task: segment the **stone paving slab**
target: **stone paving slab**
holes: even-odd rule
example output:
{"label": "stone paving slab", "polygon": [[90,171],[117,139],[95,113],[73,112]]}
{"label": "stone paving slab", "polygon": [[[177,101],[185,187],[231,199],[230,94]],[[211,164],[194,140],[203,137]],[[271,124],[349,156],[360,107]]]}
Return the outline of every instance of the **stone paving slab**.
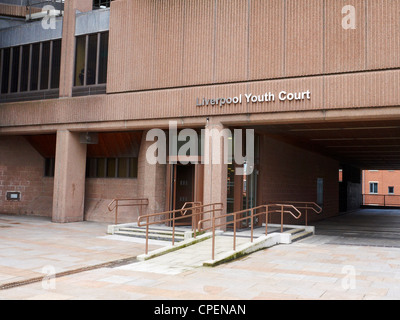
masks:
{"label": "stone paving slab", "polygon": [[[137,264],[113,265],[49,279],[0,291],[0,299],[66,300],[71,299],[206,299],[226,300],[243,299],[350,299],[354,300],[369,299],[400,299],[400,249],[395,247],[360,246],[333,244],[329,243],[329,235],[316,235],[289,245],[281,245],[258,251],[235,261],[212,268],[199,266],[174,274],[154,272],[147,268],[140,270],[132,268]],[[105,235],[106,227],[101,224],[87,222],[75,224],[58,225],[42,218],[1,216],[2,224],[11,221],[20,223],[0,230],[0,242],[4,255],[0,252],[0,278],[3,283],[32,276],[43,275],[40,261],[47,264],[51,259],[56,268],[62,270],[95,262],[108,261],[118,258],[131,257],[143,253],[143,244],[110,238]],[[31,260],[29,264],[25,264],[25,259]]]}
{"label": "stone paving slab", "polygon": [[[50,267],[57,273],[61,273],[95,266],[114,261],[133,258],[144,252],[144,243],[131,241],[121,241],[115,238],[107,238],[107,223],[85,222],[62,224],[54,224],[47,218],[27,216],[13,216],[1,215],[1,223],[10,227],[0,229],[0,286],[10,283],[24,281],[43,276]],[[155,249],[165,245],[159,242],[151,242],[150,248]]]}

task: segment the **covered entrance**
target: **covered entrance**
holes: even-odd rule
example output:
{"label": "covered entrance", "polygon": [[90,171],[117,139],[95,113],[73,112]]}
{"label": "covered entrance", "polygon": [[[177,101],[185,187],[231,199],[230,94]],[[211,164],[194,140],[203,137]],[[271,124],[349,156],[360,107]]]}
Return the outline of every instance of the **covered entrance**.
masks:
{"label": "covered entrance", "polygon": [[[245,128],[253,128],[260,136],[260,161],[259,168],[257,201],[260,205],[272,201],[311,201],[320,205],[323,209],[322,215],[309,215],[310,224],[316,224],[316,233],[320,227],[325,232],[335,233],[341,230],[348,236],[352,233],[351,228],[360,237],[370,238],[374,231],[373,225],[384,226],[377,242],[383,242],[385,238],[397,238],[396,234],[398,230],[387,225],[388,221],[394,225],[400,224],[400,211],[392,208],[384,210],[371,209],[372,211],[361,210],[363,193],[362,178],[362,170],[400,170],[400,122],[396,120],[370,120],[360,121],[326,121],[302,123],[298,122],[282,124],[274,123],[254,126]],[[302,224],[304,221],[292,222]]]}
{"label": "covered entrance", "polygon": [[400,247],[400,210],[392,209],[371,208],[356,210],[345,214],[320,221],[314,223],[315,229],[315,235],[326,243],[331,244],[366,246]]}

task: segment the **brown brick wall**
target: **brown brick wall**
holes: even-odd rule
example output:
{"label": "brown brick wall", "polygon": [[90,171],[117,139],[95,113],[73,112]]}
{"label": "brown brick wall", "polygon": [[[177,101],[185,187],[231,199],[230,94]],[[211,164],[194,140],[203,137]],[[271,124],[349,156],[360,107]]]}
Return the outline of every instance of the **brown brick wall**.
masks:
{"label": "brown brick wall", "polygon": [[[265,203],[273,201],[298,201],[317,202],[317,178],[324,178],[324,198],[323,213],[319,216],[312,214],[308,215],[308,222],[336,215],[339,213],[338,207],[339,189],[338,174],[339,166],[338,162],[329,158],[264,136],[261,140],[261,144],[259,185],[261,194],[261,203]],[[304,220],[297,221],[293,218],[285,218],[285,223],[296,223],[300,222],[304,223]],[[272,221],[276,223],[281,220],[276,214]]]}
{"label": "brown brick wall", "polygon": [[[90,221],[98,221],[114,223],[115,212],[109,212],[107,207],[112,200],[116,198],[134,198],[139,196],[137,191],[138,187],[137,179],[111,179],[91,178],[86,180],[85,201],[85,220]],[[139,207],[123,207],[119,209],[118,218],[118,223],[135,222],[139,214]]]}
{"label": "brown brick wall", "polygon": [[[42,216],[51,216],[52,208],[53,178],[44,177],[44,159],[30,145],[23,137],[0,137],[0,213],[9,214],[26,214]],[[7,191],[16,191],[21,192],[21,201],[6,201],[6,195]]]}
{"label": "brown brick wall", "polygon": [[[50,177],[44,177],[44,159],[23,137],[17,136],[2,136],[0,139],[0,214],[26,214],[30,215],[52,217],[52,212],[54,178]],[[93,221],[114,222],[114,214],[108,212],[107,207],[110,202],[115,198],[131,198],[137,196],[137,179],[86,179],[85,194],[85,220]],[[120,219],[121,223],[136,220],[138,213],[138,208],[123,208],[120,212]],[[14,191],[21,192],[21,201],[6,201],[6,195],[7,191]]]}

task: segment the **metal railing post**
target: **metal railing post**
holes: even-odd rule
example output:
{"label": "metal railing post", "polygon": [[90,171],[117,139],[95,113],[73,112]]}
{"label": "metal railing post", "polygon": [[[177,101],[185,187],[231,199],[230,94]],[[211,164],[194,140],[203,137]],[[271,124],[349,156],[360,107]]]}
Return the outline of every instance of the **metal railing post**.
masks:
{"label": "metal railing post", "polygon": [[172,240],[172,245],[174,245],[175,235],[175,212],[173,212],[173,221],[172,219],[173,225]]}
{"label": "metal railing post", "polygon": [[148,240],[149,224],[149,217],[146,217],[146,244],[145,253],[148,254]]}
{"label": "metal railing post", "polygon": [[265,235],[269,234],[268,233],[268,215],[269,207],[270,206],[266,205],[266,213],[265,222],[266,220],[265,225]]}
{"label": "metal railing post", "polygon": [[283,205],[281,205],[281,234],[283,231],[283,214],[284,208],[283,210]]}
{"label": "metal railing post", "polygon": [[233,246],[233,250],[236,250],[236,213],[234,213],[234,233]]}
{"label": "metal railing post", "polygon": [[118,217],[118,200],[116,200],[115,215],[115,225],[119,224],[117,223]]}
{"label": "metal railing post", "polygon": [[308,226],[308,205],[306,202],[306,214],[305,221],[305,225]]}
{"label": "metal railing post", "polygon": [[213,215],[212,222],[212,260],[214,260],[215,252],[215,215],[213,210],[212,213],[212,217]]}
{"label": "metal railing post", "polygon": [[251,221],[250,219],[251,223],[251,242],[253,242],[253,214],[254,208],[253,208],[249,211],[251,211]]}

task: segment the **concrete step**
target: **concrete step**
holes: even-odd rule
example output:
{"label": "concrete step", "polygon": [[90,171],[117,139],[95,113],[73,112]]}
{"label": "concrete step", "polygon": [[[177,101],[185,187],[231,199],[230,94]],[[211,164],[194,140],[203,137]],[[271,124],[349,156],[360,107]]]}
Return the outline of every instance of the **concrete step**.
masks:
{"label": "concrete step", "polygon": [[[129,232],[146,234],[146,228],[136,227],[122,227],[118,229],[120,231]],[[172,229],[155,229],[151,228],[150,230],[149,228],[149,234],[169,235],[172,235]],[[184,237],[187,231],[181,230],[175,230],[175,236],[180,236]]]}
{"label": "concrete step", "polygon": [[301,240],[305,238],[313,235],[314,233],[311,231],[307,231],[303,229],[303,231],[296,232],[296,233],[292,235],[291,241],[294,242]]}
{"label": "concrete step", "polygon": [[304,232],[305,230],[305,228],[292,228],[294,229],[290,229],[286,231],[284,231],[284,233],[288,233],[292,235],[292,236],[298,233]]}
{"label": "concrete step", "polygon": [[[119,230],[113,234],[140,238],[146,239],[146,233],[140,232],[125,231]],[[149,233],[148,236],[149,239],[155,240],[172,241],[172,234],[170,235],[154,233]],[[175,241],[178,242],[185,240],[185,239],[184,235],[180,235],[176,234],[175,237]]]}
{"label": "concrete step", "polygon": [[[113,226],[112,233],[113,234],[141,238],[146,239],[146,227],[138,227],[135,225],[121,225],[119,226]],[[148,233],[148,238],[155,240],[172,241],[172,228],[164,227],[160,226],[157,226],[149,228]],[[193,233],[189,230],[180,228],[179,227],[175,229],[174,238],[177,242],[193,237]]]}
{"label": "concrete step", "polygon": [[303,239],[310,236],[314,234],[314,232],[306,229],[307,228],[298,227],[300,228],[293,228],[283,232],[291,235],[291,241],[292,243]]}

